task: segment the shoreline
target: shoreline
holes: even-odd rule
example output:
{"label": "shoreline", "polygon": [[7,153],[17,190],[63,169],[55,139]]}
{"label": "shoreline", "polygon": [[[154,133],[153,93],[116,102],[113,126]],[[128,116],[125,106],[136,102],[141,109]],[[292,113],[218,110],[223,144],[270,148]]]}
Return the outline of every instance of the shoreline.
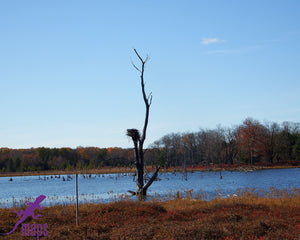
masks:
{"label": "shoreline", "polygon": [[[73,170],[52,170],[40,171],[20,172],[16,172],[0,173],[0,177],[7,177],[28,176],[37,176],[58,175],[62,175],[83,174],[105,174],[128,173],[134,173],[136,168],[120,167],[104,167],[100,169]],[[215,165],[213,166],[205,166],[187,167],[186,170],[188,172],[201,171],[205,172],[206,171],[238,171],[245,172],[262,170],[277,169],[300,168],[300,166],[285,165],[271,166],[239,165],[241,166],[219,166]],[[183,172],[182,167],[171,167],[169,168],[161,168],[159,172]],[[149,166],[145,168],[150,172],[155,171],[155,168]]]}

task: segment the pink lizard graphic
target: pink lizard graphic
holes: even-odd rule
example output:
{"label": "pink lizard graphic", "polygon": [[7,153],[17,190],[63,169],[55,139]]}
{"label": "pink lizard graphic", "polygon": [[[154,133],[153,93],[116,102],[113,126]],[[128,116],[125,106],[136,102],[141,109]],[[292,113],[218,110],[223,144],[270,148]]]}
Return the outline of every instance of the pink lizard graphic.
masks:
{"label": "pink lizard graphic", "polygon": [[17,211],[13,211],[17,214],[17,217],[19,217],[22,215],[23,215],[21,219],[16,223],[14,227],[10,232],[6,233],[1,233],[4,235],[8,235],[14,232],[21,223],[25,221],[26,218],[30,216],[34,219],[38,219],[36,218],[43,216],[39,214],[39,215],[34,216],[34,211],[37,207],[40,211],[41,210],[44,208],[39,205],[46,197],[45,195],[39,195],[34,202],[29,202],[26,204],[30,206],[25,210],[26,211],[22,210],[18,213]]}

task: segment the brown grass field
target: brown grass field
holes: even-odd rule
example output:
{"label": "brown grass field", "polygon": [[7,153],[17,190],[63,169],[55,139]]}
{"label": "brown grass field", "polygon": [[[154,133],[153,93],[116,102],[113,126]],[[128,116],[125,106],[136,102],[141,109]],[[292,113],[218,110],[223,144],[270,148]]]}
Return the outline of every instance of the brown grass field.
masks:
{"label": "brown grass field", "polygon": [[[211,201],[196,200],[187,198],[177,198],[172,200],[143,202],[123,200],[106,204],[89,204],[79,205],[79,226],[76,226],[75,211],[75,205],[46,207],[42,210],[36,210],[35,214],[40,214],[44,216],[35,220],[30,217],[24,222],[30,224],[47,224],[48,236],[22,237],[21,225],[12,235],[4,236],[0,235],[0,239],[126,239],[138,239],[142,240],[153,239],[198,239],[275,239],[300,239],[300,202],[299,189],[294,189],[297,194],[287,196],[282,192],[281,196],[273,197],[269,196],[259,198],[246,192],[242,197],[234,197],[223,199],[215,199]],[[18,219],[13,211],[21,209],[0,209],[0,234],[11,231]]]}

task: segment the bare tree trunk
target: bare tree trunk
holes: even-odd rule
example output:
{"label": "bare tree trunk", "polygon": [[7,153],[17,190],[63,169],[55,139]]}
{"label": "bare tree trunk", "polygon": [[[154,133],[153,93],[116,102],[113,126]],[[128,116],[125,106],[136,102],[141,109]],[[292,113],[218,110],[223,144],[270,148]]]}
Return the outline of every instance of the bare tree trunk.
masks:
{"label": "bare tree trunk", "polygon": [[140,77],[141,81],[141,85],[143,98],[145,105],[146,110],[143,130],[142,137],[137,129],[127,129],[127,135],[131,137],[134,143],[135,154],[136,176],[136,195],[142,197],[146,195],[147,190],[156,178],[160,168],[158,167],[152,177],[148,181],[148,182],[144,184],[144,151],[143,146],[146,138],[146,134],[148,123],[150,106],[152,102],[152,95],[151,93],[147,96],[145,92],[144,77],[144,71],[145,63],[149,60],[148,55],[144,61],[135,49],[133,50],[141,62],[142,68],[140,69],[133,64],[136,70],[137,70],[141,73]]}

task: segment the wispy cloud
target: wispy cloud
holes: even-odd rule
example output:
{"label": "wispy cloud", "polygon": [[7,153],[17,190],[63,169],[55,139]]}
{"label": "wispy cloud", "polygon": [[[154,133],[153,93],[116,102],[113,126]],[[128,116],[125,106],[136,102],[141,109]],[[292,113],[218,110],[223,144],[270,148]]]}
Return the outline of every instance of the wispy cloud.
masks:
{"label": "wispy cloud", "polygon": [[209,54],[244,54],[251,53],[260,49],[264,46],[260,45],[252,45],[250,46],[245,46],[240,48],[222,49],[214,50],[206,52]]}
{"label": "wispy cloud", "polygon": [[217,38],[202,38],[202,42],[201,43],[205,45],[216,43],[224,42],[224,40]]}

